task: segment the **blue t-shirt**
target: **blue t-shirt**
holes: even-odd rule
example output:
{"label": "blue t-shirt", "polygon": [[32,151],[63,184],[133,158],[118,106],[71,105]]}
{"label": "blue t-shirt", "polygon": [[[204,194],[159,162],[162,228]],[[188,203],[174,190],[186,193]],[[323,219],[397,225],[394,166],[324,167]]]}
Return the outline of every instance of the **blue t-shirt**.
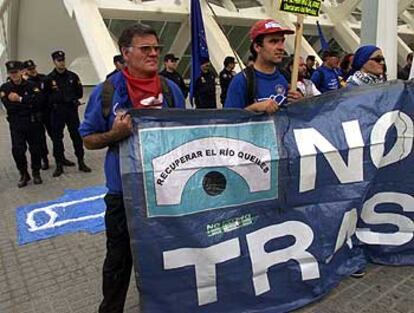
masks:
{"label": "blue t-shirt", "polygon": [[[124,76],[121,71],[113,75],[109,78],[114,86],[115,90],[112,103],[112,113],[106,120],[103,115],[101,99],[103,84],[98,85],[91,94],[85,112],[84,119],[79,129],[81,136],[84,137],[96,133],[101,133],[109,131],[112,127],[115,116],[115,111],[119,109],[128,109],[132,107],[132,105],[128,95],[126,83]],[[109,191],[108,194],[122,194],[122,185],[119,161],[119,153],[113,149],[108,149],[106,154],[104,167],[106,179],[106,185]],[[177,85],[171,81],[167,80],[169,86],[174,100],[174,104],[176,108],[185,108],[185,101],[181,91]],[[163,107],[168,107],[167,103],[164,97]]]}
{"label": "blue t-shirt", "polygon": [[[256,89],[255,102],[263,101],[270,98],[275,100],[280,105],[286,104],[287,99],[288,83],[285,77],[277,70],[271,74],[266,74],[255,70],[255,79]],[[235,75],[230,84],[228,89],[225,104],[225,108],[244,108],[248,106],[247,81],[243,72],[241,72]]]}
{"label": "blue t-shirt", "polygon": [[321,66],[312,74],[311,79],[319,91],[322,93],[332,90],[336,90],[340,88],[340,84],[338,72],[334,69],[331,69],[325,66]]}

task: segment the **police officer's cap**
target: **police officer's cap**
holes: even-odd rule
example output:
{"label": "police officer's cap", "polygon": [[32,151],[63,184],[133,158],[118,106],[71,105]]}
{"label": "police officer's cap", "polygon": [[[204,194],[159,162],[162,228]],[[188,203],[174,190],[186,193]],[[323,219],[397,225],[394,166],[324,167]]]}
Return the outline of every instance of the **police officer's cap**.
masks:
{"label": "police officer's cap", "polygon": [[170,60],[171,61],[175,62],[179,60],[179,58],[178,57],[174,57],[176,56],[172,53],[167,53],[164,57],[164,62],[166,62]]}
{"label": "police officer's cap", "polygon": [[235,62],[235,58],[231,56],[227,56],[224,60],[224,66],[228,66],[230,64],[234,64]]}
{"label": "police officer's cap", "polygon": [[7,71],[7,72],[11,72],[21,70],[22,68],[22,62],[18,61],[9,61],[5,63],[5,64]]}
{"label": "police officer's cap", "polygon": [[29,59],[31,60],[25,60],[27,61],[23,62],[23,68],[26,69],[32,68],[36,67],[36,65],[33,60]]}
{"label": "police officer's cap", "polygon": [[120,53],[119,55],[115,55],[113,58],[113,62],[116,63],[118,62],[123,64],[125,62],[123,57]]}
{"label": "police officer's cap", "polygon": [[57,59],[64,60],[65,58],[65,53],[63,51],[59,50],[54,52],[51,54],[52,59],[55,60],[59,60]]}

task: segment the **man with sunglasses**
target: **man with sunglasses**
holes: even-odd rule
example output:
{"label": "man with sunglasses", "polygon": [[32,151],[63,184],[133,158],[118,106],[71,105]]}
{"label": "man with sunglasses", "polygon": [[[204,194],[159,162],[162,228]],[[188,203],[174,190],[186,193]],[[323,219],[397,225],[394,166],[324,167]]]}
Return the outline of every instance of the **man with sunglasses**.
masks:
{"label": "man with sunglasses", "polygon": [[41,157],[42,163],[41,167],[43,171],[49,169],[48,150],[46,138],[46,130],[52,141],[53,139],[52,135],[51,118],[51,111],[49,105],[47,101],[47,94],[46,90],[47,82],[47,76],[43,74],[38,73],[37,70],[36,65],[33,60],[28,60],[23,63],[23,68],[26,70],[27,80],[31,82],[36,85],[43,94],[43,99],[45,100],[41,103],[42,121],[43,127],[40,138],[41,144]]}
{"label": "man with sunglasses", "polygon": [[77,74],[68,70],[65,64],[65,53],[59,50],[51,54],[55,68],[48,76],[49,103],[52,109],[51,117],[53,133],[53,151],[56,163],[56,168],[52,177],[57,177],[62,175],[64,171],[62,166],[75,166],[73,162],[66,159],[64,155],[64,146],[63,139],[65,126],[67,126],[73,145],[78,162],[78,169],[83,172],[91,172],[91,169],[84,163],[84,151],[81,137],[78,130],[80,123],[78,113],[79,100],[83,95],[83,88],[80,80]]}
{"label": "man with sunglasses", "polygon": [[[228,89],[225,104],[225,108],[243,108],[250,111],[272,113],[276,112],[279,108],[287,103],[288,97],[292,100],[302,98],[300,92],[296,91],[288,91],[288,82],[276,67],[281,63],[283,59],[285,51],[285,35],[289,35],[294,34],[294,31],[284,27],[278,22],[272,19],[267,19],[256,22],[249,31],[251,42],[250,50],[254,59],[253,67],[248,67],[240,73],[234,76]],[[253,94],[249,94],[249,90],[253,90]]]}
{"label": "man with sunglasses", "polygon": [[38,139],[40,135],[42,126],[41,121],[41,112],[42,94],[39,88],[35,85],[23,79],[22,72],[22,63],[18,61],[8,61],[6,65],[9,80],[0,87],[0,97],[7,111],[7,119],[9,123],[12,147],[12,154],[16,164],[17,168],[20,173],[20,179],[17,185],[20,188],[26,186],[31,178],[28,172],[27,167],[26,151],[28,144],[31,157],[31,165],[34,184],[41,184],[42,180],[40,176],[41,160],[41,150],[40,143]]}
{"label": "man with sunglasses", "polygon": [[186,98],[188,94],[188,88],[185,83],[183,78],[177,71],[178,62],[179,58],[175,57],[175,55],[171,53],[167,53],[164,57],[164,68],[160,73],[160,75],[164,76],[165,78],[169,79],[177,84],[181,90],[182,94],[183,94],[184,98]]}
{"label": "man with sunglasses", "polygon": [[[118,41],[119,48],[126,62],[127,66],[124,70],[111,76],[107,81],[97,86],[90,96],[83,121],[80,130],[86,149],[99,149],[108,148],[105,161],[105,173],[108,192],[105,197],[106,209],[105,218],[107,245],[107,252],[103,267],[103,300],[99,307],[99,313],[122,313],[129,285],[132,266],[132,260],[123,194],[119,160],[118,142],[130,136],[133,130],[132,119],[126,112],[132,108],[139,109],[159,109],[168,107],[185,108],[185,101],[179,88],[174,82],[160,77],[158,73],[158,68],[160,53],[159,39],[156,33],[150,26],[142,24],[134,24],[123,30]],[[110,83],[113,91],[111,97],[103,97],[105,89]],[[109,111],[107,107],[104,98],[110,98]],[[166,84],[168,88],[168,96],[165,88]]]}

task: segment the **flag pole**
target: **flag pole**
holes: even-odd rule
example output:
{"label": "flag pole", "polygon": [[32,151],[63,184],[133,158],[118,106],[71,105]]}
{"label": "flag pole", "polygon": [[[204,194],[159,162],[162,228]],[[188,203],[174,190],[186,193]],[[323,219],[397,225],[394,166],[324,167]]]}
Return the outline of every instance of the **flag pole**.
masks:
{"label": "flag pole", "polygon": [[291,78],[291,90],[296,90],[297,88],[298,72],[299,65],[299,61],[303,31],[304,15],[300,14],[297,14],[296,33],[295,41],[294,58],[292,73]]}

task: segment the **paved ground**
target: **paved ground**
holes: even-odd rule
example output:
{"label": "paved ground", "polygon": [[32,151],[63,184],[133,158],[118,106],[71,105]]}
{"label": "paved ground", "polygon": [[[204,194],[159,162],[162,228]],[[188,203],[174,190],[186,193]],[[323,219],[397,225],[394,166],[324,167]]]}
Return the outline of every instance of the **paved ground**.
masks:
{"label": "paved ground", "polygon": [[[91,186],[102,184],[103,180],[102,166],[103,152],[87,152],[86,163],[92,167],[93,172],[89,174],[82,174],[74,168],[66,168],[66,172],[61,178],[51,178],[52,170],[44,171],[42,175],[44,181],[43,185],[30,185],[22,190],[16,187],[18,176],[11,157],[9,135],[4,113],[0,109],[0,197],[2,205],[0,209],[0,313],[91,313],[96,312],[100,300],[101,270],[105,249],[105,241],[104,234],[92,235],[81,233],[67,235],[19,247],[16,242],[15,208],[22,205],[53,199],[62,195],[64,189]],[[393,267],[371,266],[366,277],[360,280],[348,279],[321,301],[297,311],[303,313],[348,313],[352,312],[379,313],[414,313],[414,267]],[[136,288],[131,283],[125,313],[139,313],[138,300]],[[74,159],[71,144],[66,142],[67,157]]]}

